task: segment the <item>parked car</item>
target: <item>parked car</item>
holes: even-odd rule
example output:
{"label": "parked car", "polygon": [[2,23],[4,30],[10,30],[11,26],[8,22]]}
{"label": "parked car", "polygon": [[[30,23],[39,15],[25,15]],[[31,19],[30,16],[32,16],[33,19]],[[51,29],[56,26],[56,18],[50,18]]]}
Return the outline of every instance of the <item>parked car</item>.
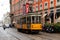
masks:
{"label": "parked car", "polygon": [[6,30],[4,29],[9,28],[9,24],[3,24],[3,29]]}
{"label": "parked car", "polygon": [[9,24],[5,24],[6,28],[9,28]]}

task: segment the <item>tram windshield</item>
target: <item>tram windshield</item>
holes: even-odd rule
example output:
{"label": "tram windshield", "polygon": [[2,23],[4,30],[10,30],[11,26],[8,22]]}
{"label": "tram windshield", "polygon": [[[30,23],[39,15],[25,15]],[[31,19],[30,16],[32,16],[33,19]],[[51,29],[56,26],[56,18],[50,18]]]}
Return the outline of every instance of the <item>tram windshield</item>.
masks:
{"label": "tram windshield", "polygon": [[39,16],[32,16],[32,21],[31,19],[32,23],[41,23],[41,17]]}

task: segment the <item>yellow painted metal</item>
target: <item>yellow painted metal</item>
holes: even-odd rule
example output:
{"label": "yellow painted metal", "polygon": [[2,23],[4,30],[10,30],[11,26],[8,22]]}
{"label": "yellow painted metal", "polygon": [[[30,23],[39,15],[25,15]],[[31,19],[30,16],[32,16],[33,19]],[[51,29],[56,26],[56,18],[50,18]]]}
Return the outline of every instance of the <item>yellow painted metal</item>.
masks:
{"label": "yellow painted metal", "polygon": [[21,28],[26,29],[27,29],[27,24],[23,24],[22,26],[24,27]]}
{"label": "yellow painted metal", "polygon": [[[30,29],[31,30],[42,30],[42,24],[31,24]],[[22,27],[22,29],[27,29],[28,31],[27,24],[23,24]],[[16,28],[20,28],[20,25],[18,24],[16,24]]]}
{"label": "yellow painted metal", "polygon": [[42,24],[31,24],[31,30],[42,30]]}

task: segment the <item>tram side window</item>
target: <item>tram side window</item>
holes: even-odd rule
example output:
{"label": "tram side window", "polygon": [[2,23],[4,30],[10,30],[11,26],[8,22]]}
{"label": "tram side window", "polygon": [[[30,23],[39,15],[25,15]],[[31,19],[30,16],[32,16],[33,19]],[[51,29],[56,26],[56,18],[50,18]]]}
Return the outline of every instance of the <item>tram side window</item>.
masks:
{"label": "tram side window", "polygon": [[24,22],[22,17],[20,20],[20,24],[23,24]]}
{"label": "tram side window", "polygon": [[27,23],[30,24],[31,22],[31,17],[27,17]]}
{"label": "tram side window", "polygon": [[22,19],[20,19],[20,24],[22,24]]}
{"label": "tram side window", "polygon": [[17,16],[15,19],[17,24],[20,24],[20,18],[19,20]]}
{"label": "tram side window", "polygon": [[20,20],[17,20],[17,24],[20,24]]}
{"label": "tram side window", "polygon": [[26,24],[26,17],[23,18],[23,23]]}
{"label": "tram side window", "polygon": [[34,23],[34,19],[35,19],[33,15],[32,17],[32,23]]}

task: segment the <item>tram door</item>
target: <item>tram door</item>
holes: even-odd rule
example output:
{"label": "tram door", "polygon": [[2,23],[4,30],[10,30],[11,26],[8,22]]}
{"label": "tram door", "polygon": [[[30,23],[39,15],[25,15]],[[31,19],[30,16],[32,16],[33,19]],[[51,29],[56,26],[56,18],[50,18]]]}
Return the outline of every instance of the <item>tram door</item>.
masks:
{"label": "tram door", "polygon": [[22,23],[23,21],[21,17],[20,19],[20,27],[22,30],[22,26],[23,24]]}
{"label": "tram door", "polygon": [[27,23],[27,28],[30,29],[31,25],[31,16],[27,17],[27,21],[26,19]]}
{"label": "tram door", "polygon": [[20,18],[20,27],[22,28],[25,27],[23,28],[27,27],[25,26],[26,27],[22,26],[26,24],[26,17],[22,17],[24,18]]}

